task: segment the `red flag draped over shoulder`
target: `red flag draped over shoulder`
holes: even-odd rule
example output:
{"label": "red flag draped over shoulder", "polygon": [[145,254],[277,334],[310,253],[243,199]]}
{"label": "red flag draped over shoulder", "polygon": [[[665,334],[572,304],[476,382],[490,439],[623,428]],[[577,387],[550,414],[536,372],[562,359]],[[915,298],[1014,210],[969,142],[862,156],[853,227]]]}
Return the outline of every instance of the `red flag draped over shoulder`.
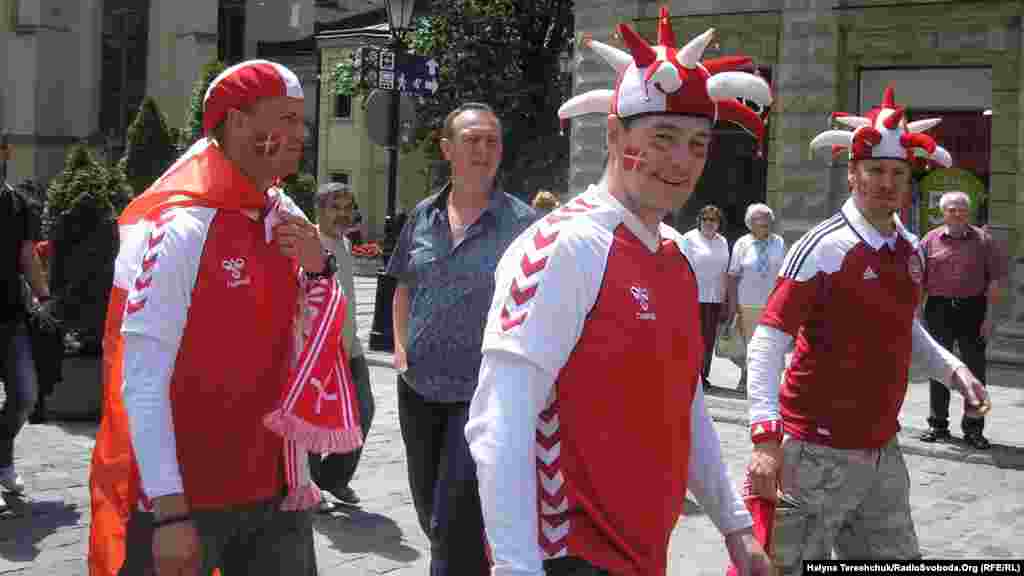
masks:
{"label": "red flag draped over shoulder", "polygon": [[208,139],[202,139],[187,152],[152,186],[128,205],[118,219],[119,249],[115,267],[114,284],[109,301],[103,339],[103,415],[96,438],[90,473],[90,489],[92,512],[90,531],[89,567],[91,576],[114,576],[125,560],[125,525],[140,501],[140,479],[131,445],[128,418],[122,399],[121,388],[123,377],[123,344],[121,328],[128,291],[145,247],[147,220],[175,206],[198,205],[227,209],[264,209],[266,200]]}

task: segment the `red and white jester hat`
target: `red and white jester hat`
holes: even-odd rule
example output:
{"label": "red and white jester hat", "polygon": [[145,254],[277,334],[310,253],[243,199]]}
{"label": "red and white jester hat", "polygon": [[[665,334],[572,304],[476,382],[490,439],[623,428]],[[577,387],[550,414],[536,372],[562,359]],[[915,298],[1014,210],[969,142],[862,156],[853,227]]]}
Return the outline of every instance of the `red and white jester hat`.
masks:
{"label": "red and white jester hat", "polygon": [[265,60],[248,60],[228,68],[219,74],[210,84],[204,98],[203,131],[207,134],[225,119],[228,109],[242,109],[252,104],[258,99],[266,97],[290,97],[300,99],[304,98],[302,86],[296,74],[281,64]]}
{"label": "red and white jester hat", "polygon": [[905,107],[895,105],[893,86],[885,88],[882,104],[873,108],[864,116],[855,116],[840,112],[832,113],[832,120],[854,130],[828,130],[815,137],[810,143],[811,151],[821,148],[830,148],[834,158],[845,148],[849,148],[849,160],[876,159],[888,158],[903,160],[914,163],[922,160],[945,167],[953,165],[951,155],[924,132],[938,124],[942,119],[933,118],[907,122],[904,117]]}
{"label": "red and white jester hat", "polygon": [[594,90],[574,97],[563,104],[557,113],[563,122],[573,117],[589,113],[615,114],[623,118],[651,113],[701,116],[716,122],[720,119],[736,123],[760,140],[764,137],[764,122],[758,114],[738,99],[746,99],[766,108],[772,101],[771,89],[762,78],[740,70],[751,65],[751,58],[742,56],[722,57],[700,62],[704,51],[713,38],[715,29],[708,30],[679,49],[670,22],[667,8],[662,7],[658,24],[658,43],[653,47],[626,24],[619,24],[618,31],[632,54],[586,37],[582,43],[604,58],[618,73],[615,90]]}

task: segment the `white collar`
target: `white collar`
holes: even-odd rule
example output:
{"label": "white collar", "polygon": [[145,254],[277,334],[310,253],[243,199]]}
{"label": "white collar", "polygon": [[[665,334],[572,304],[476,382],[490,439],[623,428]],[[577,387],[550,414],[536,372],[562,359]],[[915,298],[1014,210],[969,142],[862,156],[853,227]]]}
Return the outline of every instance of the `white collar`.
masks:
{"label": "white collar", "polygon": [[896,227],[896,232],[889,236],[883,236],[861,213],[851,197],[844,204],[841,210],[844,217],[857,235],[877,252],[884,245],[888,245],[890,249],[894,248],[898,237],[902,235],[913,245],[913,237],[906,231],[898,217],[894,215],[893,220]]}
{"label": "white collar", "polygon": [[659,223],[659,234],[655,234],[633,213],[624,206],[614,197],[608,192],[606,182],[603,181],[598,184],[592,185],[591,189],[601,201],[606,203],[613,208],[613,210],[620,214],[623,224],[653,253],[657,252],[661,238],[661,226]]}

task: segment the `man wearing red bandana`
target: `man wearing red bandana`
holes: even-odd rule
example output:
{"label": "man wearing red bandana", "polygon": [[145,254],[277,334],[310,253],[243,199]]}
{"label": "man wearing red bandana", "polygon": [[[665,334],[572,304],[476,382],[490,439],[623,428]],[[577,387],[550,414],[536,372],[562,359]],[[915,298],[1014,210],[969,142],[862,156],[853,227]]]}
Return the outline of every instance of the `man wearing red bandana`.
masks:
{"label": "man wearing red bandana", "polygon": [[617,69],[617,89],[588,92],[566,102],[558,112],[563,120],[585,113],[601,113],[607,118],[609,159],[601,182],[528,228],[506,251],[496,271],[496,291],[485,331],[480,377],[465,431],[476,466],[493,576],[579,575],[654,576],[666,574],[669,541],[689,488],[722,534],[729,554],[741,574],[766,574],[770,563],[751,533],[751,517],[726,474],[717,435],[706,410],[700,381],[702,350],[695,276],[681,249],[681,235],[661,220],[686,202],[704,169],[713,125],[718,119],[736,122],[760,139],[764,122],[738,98],[769,104],[771,97],[767,83],[742,69],[751,67],[749,58],[733,57],[699,61],[714,32],[709,30],[679,50],[664,9],[654,47],[624,24],[618,28],[632,54],[587,38],[583,42]]}
{"label": "man wearing red bandana", "polygon": [[151,574],[164,575],[316,574],[310,508],[320,500],[319,491],[309,480],[307,452],[347,452],[362,443],[345,354],[339,342],[345,302],[333,276],[333,256],[322,250],[317,230],[273,183],[297,170],[304,137],[302,88],[295,74],[277,63],[255,60],[230,67],[212,82],[204,100],[204,137],[126,208],[119,220],[120,244],[104,342],[105,404],[89,481],[93,500],[89,562],[92,576]]}
{"label": "man wearing red bandana", "polygon": [[[930,376],[963,394],[974,412],[982,415],[990,407],[985,389],[968,369],[927,334],[916,316],[921,292],[922,263],[916,238],[904,229],[896,215],[910,193],[912,164],[918,160],[950,166],[951,156],[923,132],[939,122],[934,119],[907,122],[890,86],[881,104],[862,117],[835,113],[834,120],[850,130],[828,130],[811,141],[812,149],[849,150],[848,178],[852,194],[838,213],[803,236],[790,250],[748,348],[748,372],[752,439],[755,444],[749,470],[753,492],[776,504],[773,559],[784,574],[800,574],[803,561],[830,559],[834,551],[840,559],[912,559],[921,557],[909,504],[909,477],[897,439],[899,413],[906,391],[911,361],[924,363]],[[784,355],[795,342],[795,353],[784,372]]]}

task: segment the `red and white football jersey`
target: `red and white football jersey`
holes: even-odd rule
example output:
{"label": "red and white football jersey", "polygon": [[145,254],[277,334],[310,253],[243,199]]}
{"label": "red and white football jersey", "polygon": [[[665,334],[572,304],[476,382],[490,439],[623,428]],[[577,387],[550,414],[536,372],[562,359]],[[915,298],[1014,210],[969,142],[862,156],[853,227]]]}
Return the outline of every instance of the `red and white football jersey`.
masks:
{"label": "red and white football jersey", "polygon": [[907,388],[913,343],[913,321],[920,298],[921,264],[916,238],[897,223],[897,234],[885,239],[862,216],[850,198],[836,215],[811,230],[790,249],[760,322],[795,337],[796,347],[791,364],[786,372],[779,399],[784,431],[798,438],[843,449],[879,448],[891,439],[899,429],[897,420]]}
{"label": "red and white football jersey", "polygon": [[[680,247],[681,234],[663,224],[656,236],[602,188],[594,187],[524,231],[505,253],[496,272],[496,293],[484,336],[485,362],[478,391],[467,432],[485,491],[500,481],[490,476],[518,474],[497,452],[504,439],[535,434],[535,467],[522,482],[505,482],[496,494],[485,495],[485,512],[505,505],[487,525],[497,555],[519,553],[511,541],[521,542],[509,520],[523,507],[536,505],[535,530],[542,559],[577,556],[618,575],[665,574],[669,537],[682,511],[688,483],[720,528],[726,531],[750,525],[749,516],[724,474],[717,438],[705,411],[698,377],[703,362],[696,279]],[[474,417],[502,419],[539,393],[545,399],[528,421],[536,430],[508,430],[508,421],[493,425],[496,438],[488,438],[487,422],[473,422]],[[522,358],[548,376],[527,383],[501,365],[502,358]],[[487,398],[500,398],[501,407],[490,413]],[[535,486],[536,494],[518,494],[519,486]],[[507,566],[516,559],[499,558]]]}

